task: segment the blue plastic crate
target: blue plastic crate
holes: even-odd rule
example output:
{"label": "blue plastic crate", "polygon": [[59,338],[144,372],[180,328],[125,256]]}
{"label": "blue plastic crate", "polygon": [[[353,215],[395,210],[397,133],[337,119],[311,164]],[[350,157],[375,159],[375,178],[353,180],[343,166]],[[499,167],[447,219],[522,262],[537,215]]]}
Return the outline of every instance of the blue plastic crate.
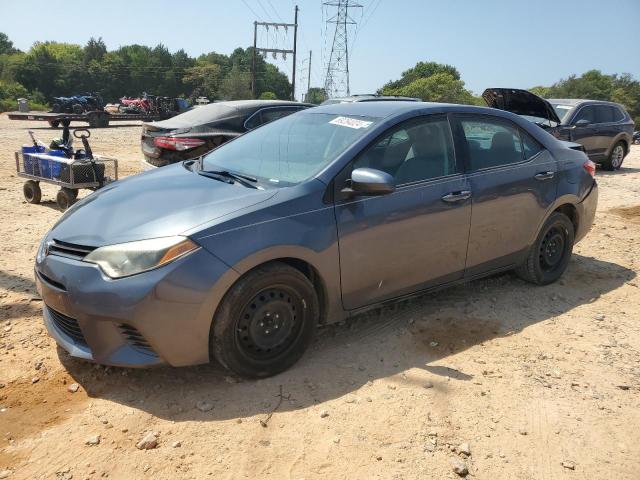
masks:
{"label": "blue plastic crate", "polygon": [[31,156],[31,154],[37,154],[45,152],[45,147],[40,145],[37,147],[33,145],[23,145],[22,148],[23,164],[24,172],[31,175],[39,176],[40,172],[39,165],[37,159]]}

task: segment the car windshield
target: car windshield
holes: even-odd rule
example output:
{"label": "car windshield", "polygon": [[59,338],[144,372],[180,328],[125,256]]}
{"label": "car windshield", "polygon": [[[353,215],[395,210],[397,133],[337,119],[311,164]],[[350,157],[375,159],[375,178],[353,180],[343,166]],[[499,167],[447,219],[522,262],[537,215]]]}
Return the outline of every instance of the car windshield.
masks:
{"label": "car windshield", "polygon": [[564,122],[566,117],[573,107],[573,106],[568,105],[556,104],[552,104],[552,106],[555,111],[561,122]]}
{"label": "car windshield", "polygon": [[321,170],[369,130],[378,120],[372,117],[352,116],[304,112],[291,115],[267,124],[217,148],[203,158],[202,167],[203,171],[227,171],[255,177],[263,183],[275,186],[290,186],[301,182],[310,178]]}

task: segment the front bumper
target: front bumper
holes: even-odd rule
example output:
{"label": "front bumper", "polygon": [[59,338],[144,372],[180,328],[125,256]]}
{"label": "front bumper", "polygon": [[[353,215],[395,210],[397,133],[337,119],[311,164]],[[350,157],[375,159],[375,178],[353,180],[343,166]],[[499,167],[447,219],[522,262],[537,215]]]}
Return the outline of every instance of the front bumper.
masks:
{"label": "front bumper", "polygon": [[598,184],[594,181],[592,188],[590,191],[580,203],[576,205],[578,217],[578,228],[575,234],[575,243],[576,243],[583,239],[591,229],[593,225],[597,208],[598,198]]}
{"label": "front bumper", "polygon": [[209,331],[217,305],[228,288],[237,279],[238,274],[203,248],[189,255],[155,270],[116,280],[106,277],[97,265],[66,257],[50,254],[35,268],[36,286],[44,302],[44,322],[50,334],[59,345],[75,357],[108,365],[134,367],[141,367],[167,363],[175,367],[207,363],[209,359]]}

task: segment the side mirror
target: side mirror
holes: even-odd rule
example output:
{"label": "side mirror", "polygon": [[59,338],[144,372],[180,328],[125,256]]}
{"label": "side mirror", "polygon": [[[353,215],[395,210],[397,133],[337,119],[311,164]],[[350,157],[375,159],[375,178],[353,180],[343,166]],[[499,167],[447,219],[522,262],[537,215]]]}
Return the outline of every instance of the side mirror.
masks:
{"label": "side mirror", "polygon": [[585,119],[581,119],[576,122],[575,121],[574,127],[585,127],[589,125],[590,125],[591,122],[589,120]]}
{"label": "side mirror", "polygon": [[350,187],[344,188],[341,192],[348,195],[386,195],[395,191],[395,179],[389,174],[379,170],[368,168],[357,168],[351,173]]}

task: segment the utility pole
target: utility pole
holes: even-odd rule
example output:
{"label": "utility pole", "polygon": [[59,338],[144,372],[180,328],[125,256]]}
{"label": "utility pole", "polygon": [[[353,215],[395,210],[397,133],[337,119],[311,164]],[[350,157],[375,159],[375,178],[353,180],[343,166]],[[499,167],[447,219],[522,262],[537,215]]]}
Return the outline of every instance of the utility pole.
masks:
{"label": "utility pole", "polygon": [[330,98],[350,95],[349,74],[348,25],[355,25],[356,23],[349,14],[349,9],[362,8],[362,5],[356,3],[352,0],[330,0],[323,3],[324,7],[337,7],[336,13],[327,20],[327,23],[335,24],[335,28],[329,61],[327,65],[324,88],[328,98]]}
{"label": "utility pole", "polygon": [[[252,61],[252,94],[255,99],[257,96],[257,74],[256,55],[259,54],[266,56],[266,54],[271,53],[275,59],[277,54],[281,54],[286,61],[286,54],[293,54],[292,87],[292,99],[295,99],[296,60],[297,50],[297,41],[298,15],[299,9],[296,4],[295,9],[294,24],[287,23],[267,22],[262,22],[254,21],[254,47]],[[262,27],[268,30],[271,26],[277,29],[282,27],[287,31],[289,27],[294,29],[294,34],[293,49],[263,48],[257,46],[257,37],[258,27]]]}
{"label": "utility pole", "polygon": [[252,66],[252,85],[251,83],[252,97],[255,99],[257,95],[256,76],[256,60],[257,38],[257,21],[254,21],[254,41],[253,45]]}
{"label": "utility pole", "polygon": [[312,56],[312,52],[310,49],[309,53],[308,70],[308,77],[307,92],[307,96],[310,89],[311,71],[311,64]]}
{"label": "utility pole", "polygon": [[296,73],[296,66],[297,44],[297,38],[298,20],[298,16],[299,8],[296,4],[295,8],[294,21],[294,39],[293,52],[292,87],[292,92],[291,98],[294,102],[295,100]]}

